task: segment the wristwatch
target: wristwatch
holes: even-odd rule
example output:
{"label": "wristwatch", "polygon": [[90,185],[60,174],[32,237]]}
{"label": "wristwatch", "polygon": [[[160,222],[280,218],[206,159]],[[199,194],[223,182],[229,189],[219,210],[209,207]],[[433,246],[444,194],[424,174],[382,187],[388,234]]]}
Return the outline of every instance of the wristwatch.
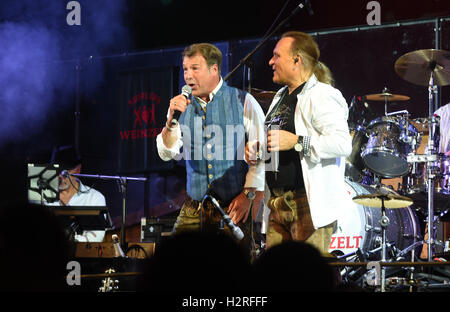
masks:
{"label": "wristwatch", "polygon": [[295,151],[300,152],[302,152],[303,148],[303,136],[299,136],[298,139],[297,143],[294,146]]}
{"label": "wristwatch", "polygon": [[250,189],[244,189],[243,193],[245,194],[248,199],[253,200],[255,199],[255,195],[256,196],[254,191]]}

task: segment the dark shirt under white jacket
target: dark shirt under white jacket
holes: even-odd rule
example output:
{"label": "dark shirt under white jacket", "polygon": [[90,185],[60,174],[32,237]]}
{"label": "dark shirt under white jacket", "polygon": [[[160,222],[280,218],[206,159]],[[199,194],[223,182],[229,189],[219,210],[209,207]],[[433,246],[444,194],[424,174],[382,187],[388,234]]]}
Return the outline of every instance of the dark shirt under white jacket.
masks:
{"label": "dark shirt under white jacket", "polygon": [[[330,85],[319,82],[314,74],[308,79],[298,97],[297,103],[294,114],[295,134],[310,137],[310,156],[301,155],[300,160],[303,179],[313,223],[316,229],[327,225],[337,220],[342,213],[346,206],[352,205],[351,199],[345,191],[345,158],[351,153],[352,144],[347,122],[348,114],[348,106],[340,91]],[[277,92],[267,113],[268,115],[276,104],[287,87],[286,85]]]}

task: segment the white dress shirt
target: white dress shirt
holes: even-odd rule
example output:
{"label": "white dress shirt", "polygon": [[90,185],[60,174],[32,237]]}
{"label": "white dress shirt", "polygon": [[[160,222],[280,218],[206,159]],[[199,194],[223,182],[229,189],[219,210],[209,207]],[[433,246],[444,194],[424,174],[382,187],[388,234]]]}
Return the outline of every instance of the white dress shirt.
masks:
{"label": "white dress shirt", "polygon": [[[79,191],[75,194],[72,197],[69,201],[66,206],[96,206],[101,207],[106,206],[106,202],[105,198],[102,193],[92,188],[88,187],[83,184],[78,179],[79,185]],[[75,233],[75,241],[80,242],[102,242],[105,235],[105,231],[101,230],[99,231],[85,231],[80,235]],[[52,206],[63,206],[62,201],[51,203],[46,203],[47,205]]]}

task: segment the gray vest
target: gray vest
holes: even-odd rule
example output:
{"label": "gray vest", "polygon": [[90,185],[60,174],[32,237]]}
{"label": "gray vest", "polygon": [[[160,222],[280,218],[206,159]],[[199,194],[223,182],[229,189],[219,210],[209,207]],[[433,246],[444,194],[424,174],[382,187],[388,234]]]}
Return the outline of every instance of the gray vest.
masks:
{"label": "gray vest", "polygon": [[186,161],[187,181],[187,194],[195,200],[201,201],[207,193],[211,193],[227,203],[235,197],[242,191],[248,169],[247,163],[243,160],[246,140],[246,136],[243,121],[243,109],[246,92],[230,87],[224,81],[222,86],[211,101],[206,106],[205,112],[194,97],[191,103],[179,119],[183,136],[183,155]]}

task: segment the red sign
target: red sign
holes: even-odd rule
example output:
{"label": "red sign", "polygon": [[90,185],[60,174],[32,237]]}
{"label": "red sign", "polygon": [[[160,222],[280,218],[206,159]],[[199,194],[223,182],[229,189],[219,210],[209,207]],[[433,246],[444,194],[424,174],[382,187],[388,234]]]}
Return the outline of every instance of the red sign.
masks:
{"label": "red sign", "polygon": [[329,249],[347,249],[358,248],[360,247],[360,243],[363,237],[361,236],[333,236],[330,244]]}
{"label": "red sign", "polygon": [[[162,127],[153,127],[157,124],[155,116],[155,108],[161,101],[161,97],[157,94],[153,92],[141,92],[129,98],[128,103],[131,106],[135,106],[133,110],[133,119],[134,117],[133,129],[125,130],[120,131],[121,140],[133,140],[147,138],[154,138],[162,131]],[[143,104],[148,102],[150,104]]]}

